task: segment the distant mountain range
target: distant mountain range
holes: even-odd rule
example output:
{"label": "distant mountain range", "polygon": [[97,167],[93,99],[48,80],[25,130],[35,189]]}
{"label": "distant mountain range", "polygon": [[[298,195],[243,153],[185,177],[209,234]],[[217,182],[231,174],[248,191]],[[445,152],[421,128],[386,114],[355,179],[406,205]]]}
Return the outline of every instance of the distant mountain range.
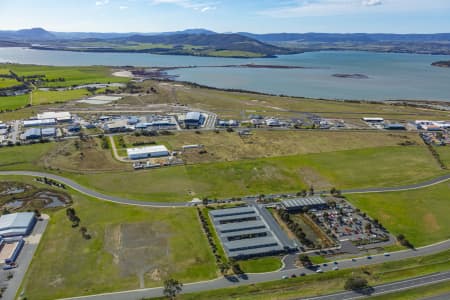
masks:
{"label": "distant mountain range", "polygon": [[343,34],[331,33],[283,33],[255,34],[246,32],[232,33],[218,33],[205,29],[189,29],[181,31],[153,33],[107,33],[85,32],[53,32],[40,28],[33,28],[14,31],[0,31],[0,46],[6,47],[25,46],[48,50],[84,51],[95,52],[137,52],[161,54],[173,54],[211,56],[244,57],[268,57],[283,54],[290,54],[308,51],[331,50],[358,50],[384,52],[442,54],[450,54],[450,33],[428,34],[378,34],[356,33]]}

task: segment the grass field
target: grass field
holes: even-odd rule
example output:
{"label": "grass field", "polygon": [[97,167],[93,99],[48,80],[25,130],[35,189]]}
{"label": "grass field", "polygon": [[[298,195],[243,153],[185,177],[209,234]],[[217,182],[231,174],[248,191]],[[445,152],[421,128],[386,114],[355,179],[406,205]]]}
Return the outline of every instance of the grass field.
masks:
{"label": "grass field", "polygon": [[49,104],[50,103],[65,102],[73,100],[81,99],[91,94],[85,89],[76,89],[78,90],[56,91],[40,91],[40,90],[33,92],[32,100],[32,104],[35,105]]}
{"label": "grass field", "polygon": [[[115,194],[143,200],[156,199],[163,201],[179,201],[190,200],[194,197],[229,197],[253,194],[298,191],[310,184],[319,189],[335,186],[342,189],[347,188],[387,186],[394,186],[416,182],[443,174],[427,151],[424,147],[416,146],[412,147],[385,147],[315,154],[248,160],[228,162],[221,162],[166,168],[132,173],[120,172],[104,174],[74,175],[70,176],[84,184],[106,193]],[[123,178],[128,178],[133,173],[133,183]]]}
{"label": "grass field", "polygon": [[[194,197],[237,197],[243,195],[296,192],[312,184],[316,190],[330,188],[334,186],[340,189],[399,185],[419,182],[443,174],[426,148],[422,146],[394,146],[332,152],[269,158],[254,159],[226,162],[218,162],[141,171],[114,171],[95,174],[78,170],[74,172],[64,171],[62,175],[69,177],[84,185],[105,193],[146,201],[152,200],[165,201],[183,201],[190,200]],[[54,144],[39,145],[0,149],[0,169],[45,170],[43,156],[56,146]],[[95,166],[101,166],[104,161],[105,166],[111,165],[109,149],[107,155],[99,155],[96,150],[91,158],[85,157],[86,162],[95,159]],[[55,158],[55,162],[50,161],[47,167],[51,167],[54,171],[63,166],[69,170],[68,163],[58,162],[60,158]],[[85,164],[84,169],[88,168]]]}
{"label": "grass field", "polygon": [[52,149],[57,145],[54,143],[44,143],[46,144],[25,145],[21,146],[9,147],[4,147],[0,148],[0,170],[42,170],[42,158]]}
{"label": "grass field", "polygon": [[12,88],[13,87],[21,85],[22,84],[14,79],[8,78],[4,78],[0,77],[0,89]]}
{"label": "grass field", "polygon": [[[191,131],[176,133],[172,135],[151,137],[128,135],[123,136],[127,148],[132,147],[135,142],[153,142],[164,145],[173,150],[180,150],[183,145],[200,144],[205,146],[206,154],[199,154],[199,149],[188,150],[183,155],[183,159],[189,163],[221,161],[229,161],[254,158],[284,156],[300,154],[332,152],[344,150],[389,146],[397,146],[400,142],[411,141],[418,144],[421,142],[417,135],[408,133],[362,132],[308,131],[281,131],[255,130],[251,136],[241,138],[237,133],[230,133],[223,131],[217,133],[210,131],[205,131],[200,134]],[[116,144],[122,156],[126,154],[124,149],[120,149],[117,141],[119,137],[115,136]]]}
{"label": "grass field", "polygon": [[88,240],[83,239],[78,229],[72,227],[63,210],[51,214],[51,220],[42,240],[23,284],[28,299],[50,299],[162,285],[162,279],[172,276],[186,282],[203,280],[216,277],[217,273],[213,257],[205,236],[200,229],[200,225],[194,208],[172,209],[155,209],[116,205],[88,198],[71,190],[75,209],[81,220],[81,226],[86,226],[92,238]]}
{"label": "grass field", "polygon": [[440,157],[446,166],[450,169],[450,146],[446,145],[448,146],[442,147],[436,147],[437,152],[439,153]]}
{"label": "grass field", "polygon": [[388,299],[385,297],[389,297],[389,300],[422,300],[431,297],[445,294],[450,292],[450,286],[448,282],[443,282],[441,283],[433,284],[422,287],[418,287],[410,290],[393,293],[377,296],[367,298],[370,300],[381,300]]}
{"label": "grass field", "polygon": [[19,95],[21,96],[16,96],[0,97],[0,111],[3,110],[13,110],[25,107],[29,102],[29,95]]}
{"label": "grass field", "polygon": [[277,281],[229,288],[203,292],[179,295],[176,299],[187,300],[194,300],[213,299],[217,300],[228,299],[253,300],[265,299],[274,300],[292,299],[300,297],[310,297],[342,291],[346,280],[352,276],[360,276],[366,278],[371,286],[437,272],[449,270],[450,262],[449,258],[450,252],[447,251],[442,253],[421,258],[416,258],[353,269],[335,271],[322,274],[316,274],[307,276],[281,280]]}
{"label": "grass field", "polygon": [[[44,82],[41,86],[50,87],[67,87],[92,83],[126,82],[128,82],[129,78],[124,78],[112,76],[111,68],[102,66],[80,67],[61,67],[45,66],[29,65],[7,64],[0,64],[0,69],[7,69],[11,70],[19,76],[24,76],[45,75],[45,78],[49,80],[49,82]],[[60,78],[64,78],[64,81],[57,81],[51,82],[52,80],[56,80]]]}
{"label": "grass field", "polygon": [[441,184],[424,189],[401,192],[389,193],[352,195],[348,196],[349,201],[372,217],[377,218],[392,234],[404,234],[409,241],[416,247],[429,244],[450,238],[450,220],[448,217],[450,214],[450,182],[446,182]]}
{"label": "grass field", "polygon": [[264,258],[259,258],[240,261],[239,260],[239,264],[242,270],[246,273],[261,273],[274,271],[278,270],[282,267],[281,258],[279,257],[262,257]]}

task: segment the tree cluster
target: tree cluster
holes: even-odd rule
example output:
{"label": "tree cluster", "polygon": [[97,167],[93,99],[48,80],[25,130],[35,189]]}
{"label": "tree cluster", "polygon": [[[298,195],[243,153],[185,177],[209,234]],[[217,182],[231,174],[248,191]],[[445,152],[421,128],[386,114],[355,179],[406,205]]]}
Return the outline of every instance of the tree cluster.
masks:
{"label": "tree cluster", "polygon": [[397,234],[397,239],[402,246],[413,249],[414,247],[410,242],[403,234],[399,234],[398,236]]}
{"label": "tree cluster", "polygon": [[365,289],[369,287],[368,283],[366,279],[361,277],[350,277],[346,282],[344,288],[347,290],[352,290],[356,291]]}
{"label": "tree cluster", "polygon": [[279,210],[278,213],[280,217],[286,224],[291,231],[295,234],[302,244],[309,248],[315,248],[315,244],[311,240],[306,237],[306,235],[300,225],[293,221],[292,220],[290,214],[285,210]]}

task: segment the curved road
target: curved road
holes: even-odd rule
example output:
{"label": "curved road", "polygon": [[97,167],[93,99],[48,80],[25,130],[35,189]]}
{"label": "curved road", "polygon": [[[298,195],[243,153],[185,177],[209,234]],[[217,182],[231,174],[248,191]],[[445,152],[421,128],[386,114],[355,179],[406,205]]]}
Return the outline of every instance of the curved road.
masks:
{"label": "curved road", "polygon": [[[149,200],[150,201],[142,201],[107,195],[101,193],[90,189],[83,186],[70,179],[54,174],[41,172],[27,171],[0,171],[0,176],[21,176],[44,177],[60,182],[86,195],[102,200],[120,204],[147,207],[187,207],[191,204],[188,202],[161,202]],[[341,191],[344,194],[373,193],[391,192],[411,190],[423,188],[431,186],[450,180],[450,174],[447,174],[421,183],[397,187],[369,188],[346,190]]]}
{"label": "curved road", "polygon": [[[46,177],[64,184],[86,195],[102,200],[121,204],[148,207],[186,207],[190,205],[189,203],[146,202],[106,195],[84,187],[72,180],[58,175],[43,172],[25,171],[0,171],[0,176],[23,176]],[[254,274],[248,274],[246,278],[237,278],[232,281],[223,278],[219,278],[208,281],[185,284],[183,288],[183,292],[194,292],[243,285],[272,281],[280,279],[284,276],[299,275],[300,273],[311,274],[315,273],[314,270],[310,270],[303,268],[297,268],[266,273]],[[450,249],[450,239],[443,242],[411,250],[406,250],[394,252],[388,256],[380,255],[375,255],[370,258],[359,258],[355,261],[347,259],[338,262],[338,266],[342,269],[358,267],[385,262],[394,261],[437,253]],[[120,292],[79,297],[72,299],[116,300],[130,300],[141,299],[145,297],[158,297],[162,295],[162,288],[153,288]],[[438,184],[450,180],[450,173],[449,174],[418,184],[389,188],[373,188],[349,190],[344,191],[344,193],[370,193],[400,191],[417,189]],[[328,272],[332,271],[333,264],[328,265],[330,266],[321,267],[323,271]]]}

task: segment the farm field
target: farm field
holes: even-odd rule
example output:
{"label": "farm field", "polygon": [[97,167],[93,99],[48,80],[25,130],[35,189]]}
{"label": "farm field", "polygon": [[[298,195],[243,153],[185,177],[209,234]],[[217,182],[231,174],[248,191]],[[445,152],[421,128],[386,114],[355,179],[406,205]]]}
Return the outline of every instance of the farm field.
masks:
{"label": "farm field", "polygon": [[[0,97],[0,111],[11,110],[13,110],[25,107],[29,102],[29,95],[19,95],[21,96],[16,96]],[[0,115],[0,119],[4,119],[2,117],[4,116]]]}
{"label": "farm field", "polygon": [[45,78],[49,80],[42,83],[42,87],[70,87],[76,85],[80,85],[94,83],[125,82],[129,82],[129,78],[114,77],[109,67],[98,66],[86,67],[61,67],[45,66],[29,65],[7,64],[0,64],[0,69],[7,69],[12,71],[20,77],[25,76],[45,75]]}
{"label": "farm field", "polygon": [[[416,134],[406,133],[364,132],[309,131],[263,130],[254,130],[250,136],[241,137],[235,132],[231,133],[224,131],[217,133],[210,131],[204,131],[199,134],[192,131],[175,133],[171,135],[163,135],[152,137],[129,135],[124,135],[123,139],[127,148],[133,147],[134,143],[153,142],[167,146],[170,150],[181,150],[183,145],[198,144],[204,145],[204,149],[207,153],[199,154],[199,149],[186,150],[182,157],[189,163],[196,163],[218,161],[230,161],[246,159],[294,155],[299,154],[332,152],[344,150],[389,146],[396,146],[407,141],[418,144],[421,142]],[[123,156],[127,154],[117,142],[118,136],[115,136],[116,146]]]}
{"label": "farm field", "polygon": [[14,79],[8,78],[4,78],[0,77],[0,89],[12,88],[13,87],[21,85],[22,84]]}
{"label": "farm field", "polygon": [[448,217],[450,213],[450,199],[449,195],[450,187],[450,182],[445,182],[438,185],[422,189],[391,193],[364,194],[352,195],[346,196],[350,202],[373,218],[377,218],[393,235],[404,234],[409,241],[416,247],[427,245],[450,238],[450,221]]}
{"label": "farm field", "polygon": [[[64,210],[51,213],[51,219],[23,284],[26,296],[31,299],[52,299],[89,294],[134,289],[145,287],[160,286],[164,278],[172,276],[186,282],[215,278],[217,274],[213,256],[202,231],[194,208],[166,209],[143,208],[119,205],[103,202],[86,197],[70,190],[74,203],[73,207],[81,220],[80,226],[85,226],[92,238],[88,240],[82,238],[78,228],[72,228]],[[16,181],[20,178],[14,177]]]}
{"label": "farm field", "polygon": [[301,297],[310,297],[342,291],[346,280],[352,276],[360,276],[366,278],[371,286],[400,280],[412,277],[434,273],[440,271],[446,271],[450,267],[450,263],[448,259],[450,252],[446,251],[441,253],[420,258],[409,259],[353,269],[335,271],[322,274],[317,274],[301,277],[287,279],[271,282],[235,287],[203,292],[177,295],[177,299],[186,300],[194,300],[213,299],[222,300],[233,298],[243,300],[252,300],[263,299],[280,300],[291,299]]}
{"label": "farm field", "polygon": [[33,100],[32,104],[35,105],[49,104],[53,103],[68,102],[66,101],[81,99],[91,94],[85,89],[76,89],[78,90],[56,91],[37,91],[33,92]]}

